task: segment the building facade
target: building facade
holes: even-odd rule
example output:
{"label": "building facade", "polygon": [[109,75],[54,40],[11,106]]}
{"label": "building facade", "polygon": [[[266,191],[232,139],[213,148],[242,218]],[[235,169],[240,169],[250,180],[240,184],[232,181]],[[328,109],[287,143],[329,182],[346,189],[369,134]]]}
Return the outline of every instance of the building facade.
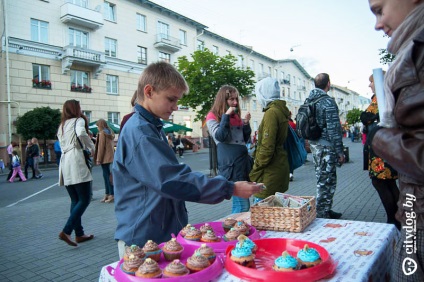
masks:
{"label": "building facade", "polygon": [[[138,77],[148,64],[161,60],[175,64],[180,56],[190,56],[194,51],[206,48],[221,56],[232,54],[238,59],[237,66],[244,69],[249,68],[254,71],[257,81],[267,76],[275,77],[281,83],[281,97],[288,102],[288,106],[294,116],[313,86],[312,78],[296,60],[276,60],[254,51],[252,47],[239,44],[207,30],[207,26],[152,2],[143,0],[24,0],[17,1],[3,0],[0,15],[1,45],[0,70],[0,158],[5,159],[5,148],[12,140],[17,142],[22,141],[16,133],[15,121],[17,117],[37,107],[47,106],[59,110],[67,99],[78,99],[83,110],[91,122],[103,118],[113,123],[119,124],[123,116],[131,111],[130,100],[137,87]],[[192,137],[202,137],[202,123],[194,122],[195,114],[193,109],[182,107],[171,116],[173,122],[193,128]],[[258,129],[262,117],[262,110],[252,92],[241,101],[242,111],[250,111],[252,115],[252,130]],[[356,103],[353,98],[351,106]],[[347,95],[353,95],[351,91]]]}

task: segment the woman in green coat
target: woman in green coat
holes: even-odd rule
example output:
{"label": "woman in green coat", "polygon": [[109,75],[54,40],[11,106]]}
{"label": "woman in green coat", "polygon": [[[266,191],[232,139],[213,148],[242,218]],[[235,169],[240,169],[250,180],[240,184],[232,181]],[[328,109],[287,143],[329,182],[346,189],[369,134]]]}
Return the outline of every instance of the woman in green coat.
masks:
{"label": "woman in green coat", "polygon": [[255,160],[253,168],[250,173],[250,180],[259,183],[263,183],[267,187],[263,191],[255,195],[254,203],[278,192],[284,192],[288,190],[289,182],[289,166],[287,154],[283,146],[287,136],[289,116],[290,112],[286,106],[286,102],[280,99],[280,88],[276,79],[268,77],[258,82],[255,88],[256,96],[263,108],[264,116],[258,130],[258,140],[254,156]]}

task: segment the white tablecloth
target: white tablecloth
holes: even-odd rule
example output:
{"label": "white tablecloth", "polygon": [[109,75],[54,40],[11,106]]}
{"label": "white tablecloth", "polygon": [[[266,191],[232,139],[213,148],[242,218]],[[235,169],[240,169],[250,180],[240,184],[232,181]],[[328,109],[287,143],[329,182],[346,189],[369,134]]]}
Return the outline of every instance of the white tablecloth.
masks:
{"label": "white tablecloth", "polygon": [[[313,242],[326,248],[332,257],[338,264],[334,276],[320,281],[338,281],[342,282],[351,281],[385,281],[389,274],[392,264],[394,247],[399,235],[397,230],[393,225],[378,223],[340,220],[320,219],[316,219],[301,233],[296,233],[267,231],[263,238],[288,238],[299,239]],[[212,281],[214,282],[238,282],[242,280],[230,274],[224,269],[221,275]],[[117,281],[105,270],[108,266],[114,268],[118,262],[115,262],[107,266],[104,266],[101,271],[99,281]]]}

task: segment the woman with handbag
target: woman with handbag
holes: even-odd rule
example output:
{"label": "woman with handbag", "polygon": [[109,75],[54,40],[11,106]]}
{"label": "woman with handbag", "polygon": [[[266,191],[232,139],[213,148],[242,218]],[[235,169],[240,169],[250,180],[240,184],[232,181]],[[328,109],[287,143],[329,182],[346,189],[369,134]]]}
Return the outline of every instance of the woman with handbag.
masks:
{"label": "woman with handbag", "polygon": [[[64,241],[71,246],[77,246],[77,243],[81,243],[93,239],[94,235],[86,235],[81,222],[81,218],[90,202],[90,185],[92,178],[89,167],[87,166],[83,149],[88,149],[92,154],[94,151],[94,145],[88,135],[88,123],[85,116],[82,114],[79,101],[73,100],[68,100],[63,105],[61,121],[57,134],[62,150],[61,161],[59,165],[59,185],[65,187],[71,199],[70,215],[62,231],[59,235],[59,239]],[[75,241],[72,240],[71,235],[74,230],[75,234]]]}
{"label": "woman with handbag", "polygon": [[114,203],[114,189],[111,176],[111,171],[110,167],[114,159],[114,140],[115,136],[113,132],[109,127],[107,123],[104,119],[99,119],[96,123],[98,129],[97,140],[95,146],[95,150],[94,159],[97,165],[101,165],[102,169],[105,188],[105,195],[101,202],[108,203]]}

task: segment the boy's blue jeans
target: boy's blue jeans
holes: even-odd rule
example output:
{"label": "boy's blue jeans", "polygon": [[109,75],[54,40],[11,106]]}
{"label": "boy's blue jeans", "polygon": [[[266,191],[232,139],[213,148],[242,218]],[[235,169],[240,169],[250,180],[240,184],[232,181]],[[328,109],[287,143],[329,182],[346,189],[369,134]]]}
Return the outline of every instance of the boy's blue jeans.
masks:
{"label": "boy's blue jeans", "polygon": [[67,221],[63,230],[64,233],[69,235],[72,234],[72,231],[75,231],[75,236],[84,236],[84,231],[81,222],[81,218],[89,204],[91,199],[90,194],[90,182],[85,182],[73,185],[65,186],[71,199],[70,215]]}
{"label": "boy's blue jeans", "polygon": [[235,196],[232,196],[232,203],[233,201],[232,208],[232,213],[235,213],[246,212],[250,210],[250,203],[249,199],[246,199]]}

